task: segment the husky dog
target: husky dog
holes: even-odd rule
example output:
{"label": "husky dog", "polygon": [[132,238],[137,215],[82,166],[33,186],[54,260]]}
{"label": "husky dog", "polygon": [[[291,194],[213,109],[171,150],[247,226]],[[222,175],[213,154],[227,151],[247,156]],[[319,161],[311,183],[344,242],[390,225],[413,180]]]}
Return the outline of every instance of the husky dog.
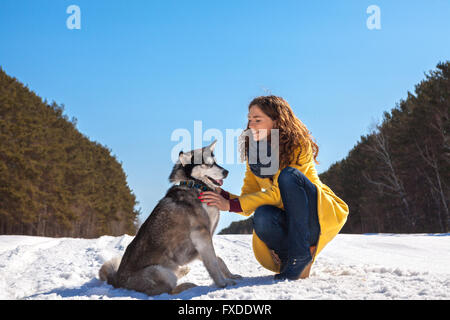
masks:
{"label": "husky dog", "polygon": [[219,211],[216,207],[204,205],[198,198],[201,191],[213,190],[223,184],[223,180],[228,175],[228,171],[216,164],[213,152],[216,140],[210,146],[184,153],[180,151],[179,158],[170,175],[169,181],[174,184],[160,201],[138,231],[134,239],[128,246],[122,258],[116,258],[104,263],[99,272],[100,279],[118,288],[124,288],[141,292],[151,295],[156,295],[164,293],[176,294],[182,291],[197,286],[192,283],[184,283],[177,286],[177,280],[189,272],[189,268],[185,265],[197,258],[201,259],[209,274],[217,286],[222,287],[235,284],[233,280],[242,277],[231,273],[221,258],[216,256],[212,239],[213,234],[219,220]]}

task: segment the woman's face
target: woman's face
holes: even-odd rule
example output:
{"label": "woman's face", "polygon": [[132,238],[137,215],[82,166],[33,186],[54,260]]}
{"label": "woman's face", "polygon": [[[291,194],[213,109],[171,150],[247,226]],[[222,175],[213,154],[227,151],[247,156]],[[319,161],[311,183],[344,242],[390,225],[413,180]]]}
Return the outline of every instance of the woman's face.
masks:
{"label": "woman's face", "polygon": [[270,130],[273,129],[274,121],[261,110],[258,105],[254,105],[250,107],[248,117],[248,125],[251,130],[253,137],[255,141],[259,141],[265,138],[270,134]]}

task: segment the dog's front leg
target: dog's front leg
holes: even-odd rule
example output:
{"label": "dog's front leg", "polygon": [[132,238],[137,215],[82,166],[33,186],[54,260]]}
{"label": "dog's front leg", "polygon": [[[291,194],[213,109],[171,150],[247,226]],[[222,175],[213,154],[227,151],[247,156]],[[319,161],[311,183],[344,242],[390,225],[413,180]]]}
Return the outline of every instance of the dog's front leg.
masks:
{"label": "dog's front leg", "polygon": [[222,273],[220,269],[219,261],[217,258],[213,245],[211,236],[208,229],[204,228],[200,228],[191,232],[191,238],[194,245],[196,249],[199,253],[201,259],[211,277],[214,281],[216,285],[220,287],[224,287],[228,285],[234,285],[235,283],[233,280],[225,278]]}
{"label": "dog's front leg", "polygon": [[222,257],[217,256],[219,267],[224,277],[234,279],[240,279],[243,277],[238,274],[232,274],[228,268],[225,263],[221,258]]}

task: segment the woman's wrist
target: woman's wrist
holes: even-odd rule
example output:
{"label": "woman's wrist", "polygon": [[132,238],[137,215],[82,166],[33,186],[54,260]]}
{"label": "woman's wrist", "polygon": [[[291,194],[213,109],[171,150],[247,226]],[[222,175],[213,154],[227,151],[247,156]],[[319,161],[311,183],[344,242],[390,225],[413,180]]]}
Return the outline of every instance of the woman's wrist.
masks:
{"label": "woman's wrist", "polygon": [[241,207],[240,202],[238,198],[234,198],[236,199],[229,199],[229,212],[234,212],[236,213],[243,212],[242,208]]}
{"label": "woman's wrist", "polygon": [[225,191],[226,190],[221,189],[219,193],[222,197],[228,200],[230,199],[230,195],[229,192]]}

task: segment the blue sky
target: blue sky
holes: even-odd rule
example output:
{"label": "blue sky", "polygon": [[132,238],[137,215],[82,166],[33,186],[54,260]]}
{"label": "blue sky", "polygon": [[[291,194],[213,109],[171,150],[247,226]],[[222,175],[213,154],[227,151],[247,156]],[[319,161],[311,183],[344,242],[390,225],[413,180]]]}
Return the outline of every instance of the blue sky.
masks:
{"label": "blue sky", "polygon": [[[288,1],[242,0],[238,1],[74,0],[1,0],[0,5],[0,66],[45,99],[65,105],[65,114],[78,119],[78,129],[91,139],[109,147],[123,164],[129,186],[136,195],[145,219],[169,186],[167,179],[172,166],[171,151],[178,142],[170,140],[174,129],[185,128],[193,133],[194,121],[201,120],[204,131],[213,128],[220,130],[243,128],[246,124],[247,106],[254,97],[270,93],[284,97],[316,139],[320,147],[318,173],[326,171],[331,164],[344,158],[374,121],[381,119],[383,112],[392,109],[438,62],[450,59],[450,2],[445,0],[422,1],[404,0]],[[238,194],[242,184],[244,168],[242,164],[224,164],[231,176],[225,181],[224,188]],[[73,4],[79,6],[81,13],[81,30],[71,30],[66,27],[67,7]],[[381,13],[381,30],[369,30],[365,23],[370,16],[366,11],[370,5],[378,5]],[[223,212],[217,231],[244,217],[233,213]]]}

